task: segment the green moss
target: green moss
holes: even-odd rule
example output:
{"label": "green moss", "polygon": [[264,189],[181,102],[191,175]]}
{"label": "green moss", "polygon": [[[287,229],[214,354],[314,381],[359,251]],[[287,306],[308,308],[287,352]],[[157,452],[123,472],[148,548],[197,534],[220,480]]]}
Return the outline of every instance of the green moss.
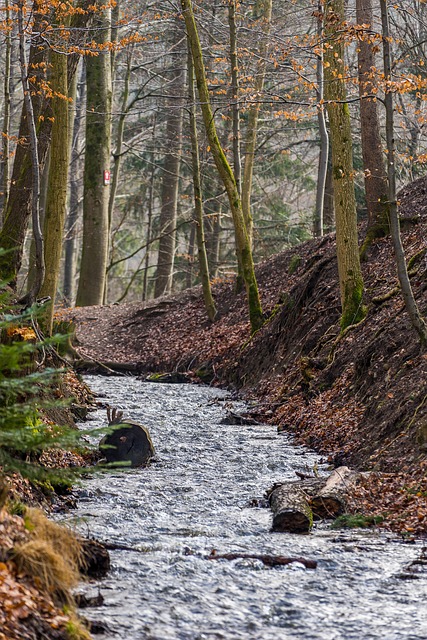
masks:
{"label": "green moss", "polygon": [[345,298],[340,324],[341,330],[343,331],[348,327],[354,324],[357,324],[363,320],[367,313],[367,307],[363,303],[363,282],[347,283],[344,299]]}
{"label": "green moss", "polygon": [[289,275],[293,275],[301,264],[301,256],[298,254],[294,254],[291,259],[289,263],[288,269],[288,273]]}
{"label": "green moss", "polygon": [[10,503],[8,507],[8,512],[12,515],[23,516],[25,512],[26,508],[25,504],[18,500]]}
{"label": "green moss", "polygon": [[335,529],[352,528],[367,528],[381,524],[384,520],[384,516],[366,516],[362,514],[344,514],[340,516],[332,523],[331,528]]}
{"label": "green moss", "polygon": [[410,259],[407,264],[407,270],[410,271],[419,260],[426,254],[427,250],[427,249],[424,248],[413,256]]}

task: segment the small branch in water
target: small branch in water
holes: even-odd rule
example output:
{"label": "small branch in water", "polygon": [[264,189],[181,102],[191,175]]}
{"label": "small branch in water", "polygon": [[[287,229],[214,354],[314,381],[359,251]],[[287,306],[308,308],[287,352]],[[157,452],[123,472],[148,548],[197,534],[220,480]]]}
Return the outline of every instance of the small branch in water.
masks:
{"label": "small branch in water", "polygon": [[211,554],[206,558],[212,560],[218,560],[223,559],[227,560],[244,559],[251,559],[260,560],[265,565],[273,567],[276,566],[282,566],[297,562],[304,565],[308,569],[317,569],[317,561],[305,559],[300,557],[292,557],[278,556],[263,554],[250,554],[235,552],[236,553],[217,554],[215,550],[212,550]]}

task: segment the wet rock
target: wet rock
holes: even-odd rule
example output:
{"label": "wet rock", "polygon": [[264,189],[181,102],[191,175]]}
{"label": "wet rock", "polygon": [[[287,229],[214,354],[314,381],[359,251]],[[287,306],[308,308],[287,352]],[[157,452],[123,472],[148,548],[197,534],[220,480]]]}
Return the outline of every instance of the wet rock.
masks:
{"label": "wet rock", "polygon": [[82,574],[88,577],[97,579],[106,576],[110,568],[110,556],[105,546],[96,540],[85,538],[81,540],[82,552],[82,557],[79,569]]}
{"label": "wet rock", "polygon": [[160,383],[177,384],[193,382],[189,374],[180,372],[168,372],[166,373],[156,373],[152,374],[145,378],[146,381]]}
{"label": "wet rock", "polygon": [[260,423],[251,416],[249,415],[240,414],[229,411],[227,411],[227,415],[220,421],[220,424],[229,425],[241,425],[239,426],[248,425],[259,425]]}
{"label": "wet rock", "polygon": [[96,607],[104,605],[104,598],[100,592],[94,596],[89,596],[83,593],[79,593],[74,596],[74,599],[78,608],[82,609],[83,608]]}

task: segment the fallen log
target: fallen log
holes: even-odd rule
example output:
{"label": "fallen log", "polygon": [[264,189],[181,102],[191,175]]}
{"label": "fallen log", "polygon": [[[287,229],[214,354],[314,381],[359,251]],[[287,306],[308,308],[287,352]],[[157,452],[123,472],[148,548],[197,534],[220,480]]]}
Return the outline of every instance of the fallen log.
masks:
{"label": "fallen log", "polygon": [[272,530],[278,532],[303,533],[307,533],[311,530],[313,522],[313,514],[309,502],[310,496],[307,489],[314,490],[314,486],[319,487],[319,484],[324,482],[316,479],[316,481],[288,482],[290,483],[280,485],[272,490],[269,496],[270,505],[273,512],[273,517]]}
{"label": "fallen log", "polygon": [[273,567],[276,566],[282,566],[294,563],[298,563],[302,564],[309,569],[316,569],[317,565],[317,561],[307,559],[299,557],[293,557],[277,556],[265,554],[255,554],[241,553],[237,552],[233,553],[218,554],[213,550],[210,555],[206,557],[211,560],[218,560],[223,559],[231,561],[237,559],[253,559],[261,561],[264,565]]}
{"label": "fallen log", "polygon": [[326,519],[335,518],[347,511],[347,504],[349,495],[363,475],[359,472],[352,470],[345,466],[343,466],[334,470],[327,479],[324,485],[309,501],[315,519]]}
{"label": "fallen log", "polygon": [[107,434],[101,441],[99,445],[100,450],[105,456],[107,463],[113,464],[128,463],[133,467],[141,466],[147,464],[153,457],[155,453],[154,447],[148,430],[143,426],[130,420],[124,420],[122,412],[118,412],[114,409],[111,414],[109,407],[107,411],[110,426],[114,427],[114,430]]}

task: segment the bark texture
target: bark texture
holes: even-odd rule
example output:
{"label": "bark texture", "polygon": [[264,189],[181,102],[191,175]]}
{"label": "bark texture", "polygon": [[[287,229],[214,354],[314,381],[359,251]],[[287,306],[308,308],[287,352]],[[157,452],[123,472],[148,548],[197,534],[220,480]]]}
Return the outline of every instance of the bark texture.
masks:
{"label": "bark texture", "polygon": [[54,305],[59,279],[63,240],[63,233],[66,214],[67,198],[68,160],[69,144],[68,121],[68,103],[64,96],[68,96],[67,69],[67,56],[62,53],[52,52],[51,57],[52,72],[51,81],[52,91],[56,94],[52,101],[53,118],[50,165],[44,223],[44,254],[46,270],[45,278],[41,291],[41,296],[49,296],[51,300],[44,316],[44,324],[48,334],[52,333]]}
{"label": "bark texture", "polygon": [[245,224],[241,202],[235,178],[218,138],[209,96],[201,47],[193,12],[191,0],[181,0],[181,4],[191,48],[199,97],[206,131],[216,166],[227,193],[234,226],[238,261],[241,265],[247,293],[251,331],[254,332],[262,326],[263,320],[261,305],[255,273],[251,248]]}
{"label": "bark texture", "polygon": [[268,37],[270,32],[272,13],[272,0],[257,0],[254,7],[254,19],[258,21],[258,27],[260,30],[260,39],[257,53],[258,59],[255,76],[254,93],[254,98],[248,110],[245,143],[244,167],[242,183],[242,207],[245,222],[250,244],[252,247],[253,239],[253,222],[251,210],[251,198],[254,166],[260,104],[259,101],[264,87],[266,68],[266,61],[268,53]]}
{"label": "bark texture", "polygon": [[345,20],[344,0],[328,0],[325,6],[325,35],[328,45],[325,54],[325,95],[330,125],[335,206],[338,268],[342,310],[341,323],[342,329],[361,320],[365,314],[363,303],[363,280],[360,265],[357,230],[356,205],[354,187],[351,127],[349,109],[346,97],[344,53],[344,45],[341,34]]}
{"label": "bark texture", "polygon": [[[168,87],[168,114],[166,128],[166,142],[167,148],[164,159],[161,193],[160,229],[161,235],[159,245],[154,297],[158,297],[171,292],[173,281],[173,273],[176,239],[179,176],[181,157],[183,112],[182,105],[182,99],[184,80],[183,70],[179,68],[174,68],[172,79]],[[174,29],[174,39],[173,46],[176,46],[182,37],[181,29],[177,23]]]}
{"label": "bark texture", "polygon": [[272,530],[275,531],[297,533],[308,533],[311,529],[313,522],[313,515],[308,500],[308,496],[299,483],[295,482],[280,486],[273,490],[269,498],[273,516]]}
{"label": "bark texture", "polygon": [[202,284],[203,296],[208,318],[213,321],[217,313],[211,290],[209,271],[205,241],[203,204],[200,171],[200,165],[195,105],[194,69],[190,46],[189,45],[188,58],[188,69],[187,73],[188,77],[189,105],[190,129],[192,161],[192,169],[194,196],[195,219],[198,254],[199,271]]}
{"label": "bark texture", "polygon": [[360,106],[361,134],[364,179],[368,219],[368,227],[367,236],[369,242],[376,237],[380,237],[386,234],[388,229],[387,213],[385,204],[387,197],[387,178],[384,160],[384,156],[380,133],[380,126],[377,102],[371,97],[375,95],[376,85],[374,72],[375,64],[374,44],[370,39],[369,32],[373,30],[373,17],[372,0],[356,0],[356,20],[359,25],[367,25],[367,29],[363,33],[358,44],[358,67]]}
{"label": "bark texture", "polygon": [[[83,243],[79,283],[76,301],[77,306],[86,306],[102,304],[104,293],[108,252],[109,235],[108,212],[109,186],[104,184],[104,172],[110,168],[111,124],[111,101],[112,97],[111,76],[111,64],[108,49],[101,50],[98,55],[88,57],[86,71],[87,101],[85,161],[84,172],[83,226]],[[97,19],[97,41],[101,46],[110,40],[110,9],[106,9]]]}
{"label": "bark texture", "polygon": [[[389,89],[385,95],[386,117],[387,162],[388,184],[388,207],[391,232],[396,260],[398,277],[406,309],[412,324],[419,336],[422,346],[427,345],[427,325],[419,309],[414,296],[408,274],[404,250],[400,233],[396,187],[395,151],[394,128],[394,117],[393,94]],[[391,53],[388,8],[387,0],[380,0],[383,37],[383,55],[385,79],[389,84],[392,80],[392,58]]]}

